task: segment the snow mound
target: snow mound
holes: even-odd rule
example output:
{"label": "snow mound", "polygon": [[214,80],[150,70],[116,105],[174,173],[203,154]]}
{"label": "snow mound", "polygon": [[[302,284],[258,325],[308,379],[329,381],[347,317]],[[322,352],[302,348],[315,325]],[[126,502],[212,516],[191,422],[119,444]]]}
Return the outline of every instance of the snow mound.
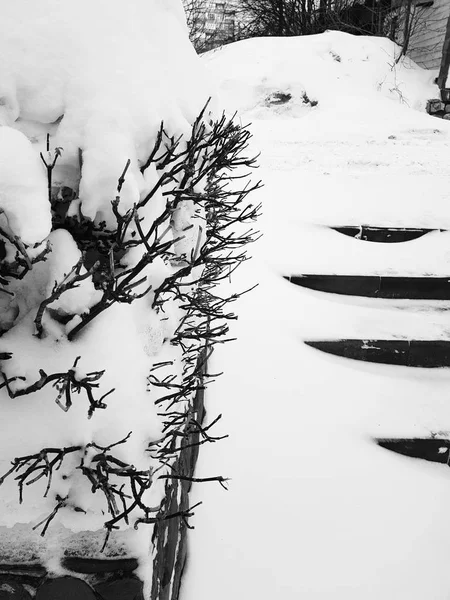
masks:
{"label": "snow mound", "polygon": [[48,190],[47,179],[40,163],[39,157],[35,153],[30,142],[23,134],[9,127],[0,127],[0,210],[6,218],[12,234],[21,238],[24,243],[29,244],[40,242],[50,234],[51,224],[50,206],[48,200]]}
{"label": "snow mound", "polygon": [[[373,437],[449,437],[448,369],[415,369],[354,361],[320,353],[303,344],[302,340],[355,338],[364,339],[450,339],[448,306],[444,302],[388,301],[306,291],[283,280],[282,275],[308,273],[448,276],[450,263],[448,198],[450,175],[450,122],[419,112],[427,98],[438,97],[433,74],[404,59],[391,69],[398,48],[387,40],[332,32],[310,37],[253,39],[233,44],[203,56],[230,110],[240,109],[244,120],[251,120],[255,143],[260,151],[263,214],[258,224],[263,234],[252,259],[237,273],[227,293],[258,281],[257,289],[243,299],[233,335],[237,340],[232,352],[222,348],[212,357],[211,369],[225,371],[208,402],[224,412],[223,431],[231,434],[229,440],[201,451],[197,477],[220,471],[233,477],[226,495],[219,488],[193,489],[192,501],[204,501],[190,537],[190,559],[182,588],[187,600],[209,600],[213,588],[215,600],[227,600],[231,597],[294,600],[420,600],[449,598],[449,471],[437,464],[388,452],[372,442]],[[397,244],[370,243],[344,236],[326,227],[348,225],[436,228],[418,240]],[[302,102],[304,92],[317,106]]]}
{"label": "snow mound", "polygon": [[432,83],[436,73],[422,69],[407,57],[399,59],[400,48],[388,39],[354,35],[333,31],[317,35],[283,38],[255,38],[234,43],[205,54],[204,61],[217,83],[222,99],[229,110],[240,110],[257,119],[302,116],[315,110],[332,109],[342,105],[353,107],[367,103],[368,110],[373,110],[373,101],[381,96],[399,104],[403,104],[417,110],[424,110],[427,99],[437,97],[438,88]]}
{"label": "snow mound", "polygon": [[136,202],[145,185],[138,166],[147,158],[162,119],[173,136],[186,133],[203,106],[210,93],[195,51],[189,41],[181,2],[177,0],[134,0],[130,3],[83,0],[71,1],[47,0],[37,3],[26,0],[19,0],[3,6],[0,27],[0,124],[13,125],[41,144],[42,151],[47,133],[54,135],[53,147],[62,147],[63,154],[58,166],[65,186],[67,169],[75,171],[75,181],[81,168],[80,196],[83,214],[90,219],[108,220],[111,199],[115,197],[117,181],[129,158],[132,162],[121,195],[124,209]]}

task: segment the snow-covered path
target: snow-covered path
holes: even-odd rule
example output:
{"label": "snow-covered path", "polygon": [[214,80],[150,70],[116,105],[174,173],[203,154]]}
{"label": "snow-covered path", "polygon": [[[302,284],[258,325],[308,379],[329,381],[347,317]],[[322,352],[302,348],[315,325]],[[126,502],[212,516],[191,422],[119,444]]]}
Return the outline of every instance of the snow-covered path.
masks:
{"label": "snow-covered path", "polygon": [[449,304],[350,299],[304,290],[281,279],[283,274],[317,273],[447,275],[450,269],[450,232],[434,233],[404,244],[373,244],[345,237],[322,226],[359,224],[450,228],[450,124],[382,100],[368,113],[355,118],[339,109],[298,118],[254,120],[254,146],[262,149],[260,176],[266,185],[259,193],[265,210],[259,225],[265,236],[253,249],[254,257],[236,275],[232,287],[243,290],[258,281],[259,288],[239,301],[239,320],[231,331],[239,340],[217,350],[210,371],[225,371],[207,394],[210,418],[223,411],[222,431],[231,437],[200,452],[198,476],[220,474],[232,476],[228,493],[212,483],[194,488],[192,503],[203,500],[195,518],[183,599],[192,600],[258,599],[309,600],[448,600],[450,596],[450,472],[445,466],[403,457],[375,446],[372,437],[450,435],[450,373],[445,370],[425,370],[357,362],[322,354],[304,345],[302,340],[346,337],[450,339]]}

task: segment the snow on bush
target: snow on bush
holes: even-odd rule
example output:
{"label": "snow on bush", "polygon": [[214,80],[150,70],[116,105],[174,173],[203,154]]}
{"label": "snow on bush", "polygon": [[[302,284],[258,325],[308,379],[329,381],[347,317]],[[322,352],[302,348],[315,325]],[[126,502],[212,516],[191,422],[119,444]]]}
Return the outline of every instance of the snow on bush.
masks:
{"label": "snow on bush", "polygon": [[47,0],[38,3],[20,0],[3,8],[2,15],[0,51],[0,91],[1,119],[4,124],[12,124],[26,131],[30,128],[32,137],[44,148],[45,136],[50,126],[54,131],[54,146],[65,149],[58,168],[69,170],[82,169],[80,196],[84,215],[90,218],[110,217],[110,198],[114,195],[118,176],[122,171],[127,159],[131,159],[130,169],[121,194],[122,205],[129,209],[146,186],[137,161],[146,159],[154,142],[155,135],[162,120],[174,135],[186,132],[211,93],[194,50],[186,36],[183,11],[179,0],[134,0],[126,5],[119,1],[89,0],[62,2]]}
{"label": "snow on bush", "polygon": [[4,125],[0,130],[0,171],[2,175],[0,182],[0,199],[1,223],[6,219],[13,235],[20,237],[24,243],[31,244],[41,241],[48,236],[51,228],[51,216],[50,207],[48,202],[47,179],[40,163],[39,156],[35,153],[29,140],[20,132]]}
{"label": "snow on bush", "polygon": [[[23,557],[24,546],[54,573],[60,571],[59,558],[78,532],[94,532],[86,552],[133,553],[148,563],[149,535],[136,525],[173,517],[160,509],[187,427],[196,428],[189,420],[190,399],[202,383],[203,366],[198,363],[199,352],[227,334],[228,302],[237,299],[216,297],[213,286],[246,259],[243,247],[254,239],[252,230],[239,230],[239,224],[253,221],[259,211],[245,200],[254,186],[230,186],[234,170],[255,164],[245,153],[250,133],[231,120],[218,115],[199,61],[189,42],[179,0],[135,0],[126,4],[101,0],[44,0],[38,3],[20,0],[4,7],[0,27],[0,285],[1,455],[0,520],[2,547],[13,561]],[[148,566],[141,571],[147,582],[152,573]]]}

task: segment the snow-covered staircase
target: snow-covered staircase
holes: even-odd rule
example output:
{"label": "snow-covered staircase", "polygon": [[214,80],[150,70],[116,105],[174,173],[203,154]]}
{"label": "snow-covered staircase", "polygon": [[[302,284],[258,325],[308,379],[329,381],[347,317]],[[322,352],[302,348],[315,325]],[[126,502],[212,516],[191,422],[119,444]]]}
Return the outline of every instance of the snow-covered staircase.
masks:
{"label": "snow-covered staircase", "polygon": [[[430,301],[439,301],[448,302],[450,298],[450,278],[425,276],[420,277],[400,276],[303,274],[284,276],[291,283],[313,290],[331,294],[395,300]],[[450,340],[392,339],[336,339],[334,340],[305,340],[305,344],[320,351],[352,360],[405,367],[428,368],[450,368]],[[376,443],[383,448],[411,457],[449,465],[450,455],[450,441],[433,435],[429,438],[375,438]],[[401,243],[417,239],[435,230],[420,228],[398,228],[363,226],[358,227],[333,227],[331,228],[345,235],[364,241],[382,243]],[[442,309],[438,302],[433,308],[438,313]]]}
{"label": "snow-covered staircase", "polygon": [[[314,290],[338,295],[401,300],[450,300],[450,278],[425,276],[421,277],[377,275],[295,274],[284,276],[290,283]],[[402,340],[341,339],[337,340],[306,340],[308,345],[322,351],[347,358],[364,361],[423,368],[450,367],[450,340],[422,340],[410,339]],[[390,228],[363,226],[359,227],[333,227],[332,229],[361,240],[372,242],[405,242],[426,235],[432,229],[410,228]]]}

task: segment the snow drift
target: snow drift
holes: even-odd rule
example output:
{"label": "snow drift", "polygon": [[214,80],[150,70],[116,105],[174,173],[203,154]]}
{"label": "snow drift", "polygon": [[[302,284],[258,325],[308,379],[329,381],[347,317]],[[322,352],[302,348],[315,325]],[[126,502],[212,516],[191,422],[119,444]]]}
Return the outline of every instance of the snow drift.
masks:
{"label": "snow drift", "polygon": [[217,84],[222,100],[229,110],[238,109],[254,119],[287,118],[306,116],[313,109],[327,110],[348,107],[348,111],[377,110],[383,97],[417,110],[425,110],[426,99],[437,96],[438,88],[433,82],[436,73],[424,70],[406,57],[399,58],[401,48],[388,39],[353,35],[329,30],[325,34],[283,38],[250,39],[223,46],[204,55],[204,62]]}
{"label": "snow drift", "polygon": [[[230,597],[295,600],[398,600],[447,599],[449,592],[450,526],[448,516],[450,485],[448,467],[389,453],[373,444],[372,437],[448,436],[450,429],[448,370],[427,370],[359,363],[311,351],[301,340],[353,338],[372,339],[449,339],[448,303],[423,303],[349,299],[300,289],[283,280],[282,275],[308,273],[420,275],[449,275],[449,234],[450,123],[425,114],[425,100],[439,96],[432,72],[423,70],[406,58],[393,67],[399,49],[388,40],[328,32],[322,35],[299,38],[245,40],[208,53],[204,58],[230,110],[239,109],[242,121],[251,121],[265,185],[260,194],[264,210],[260,225],[263,235],[252,260],[235,279],[234,286],[260,284],[253,294],[241,302],[240,319],[233,331],[238,339],[230,355],[225,348],[212,366],[225,372],[208,396],[208,408],[224,413],[223,430],[231,435],[219,448],[211,447],[200,456],[199,477],[215,469],[232,476],[227,495],[219,489],[202,490],[203,509],[197,516],[185,589],[186,600],[207,600],[214,589],[215,600],[226,600]],[[347,238],[328,227],[350,225],[446,228],[405,244],[375,244]],[[304,102],[304,93],[318,104]],[[281,94],[292,96],[283,105]]]}

